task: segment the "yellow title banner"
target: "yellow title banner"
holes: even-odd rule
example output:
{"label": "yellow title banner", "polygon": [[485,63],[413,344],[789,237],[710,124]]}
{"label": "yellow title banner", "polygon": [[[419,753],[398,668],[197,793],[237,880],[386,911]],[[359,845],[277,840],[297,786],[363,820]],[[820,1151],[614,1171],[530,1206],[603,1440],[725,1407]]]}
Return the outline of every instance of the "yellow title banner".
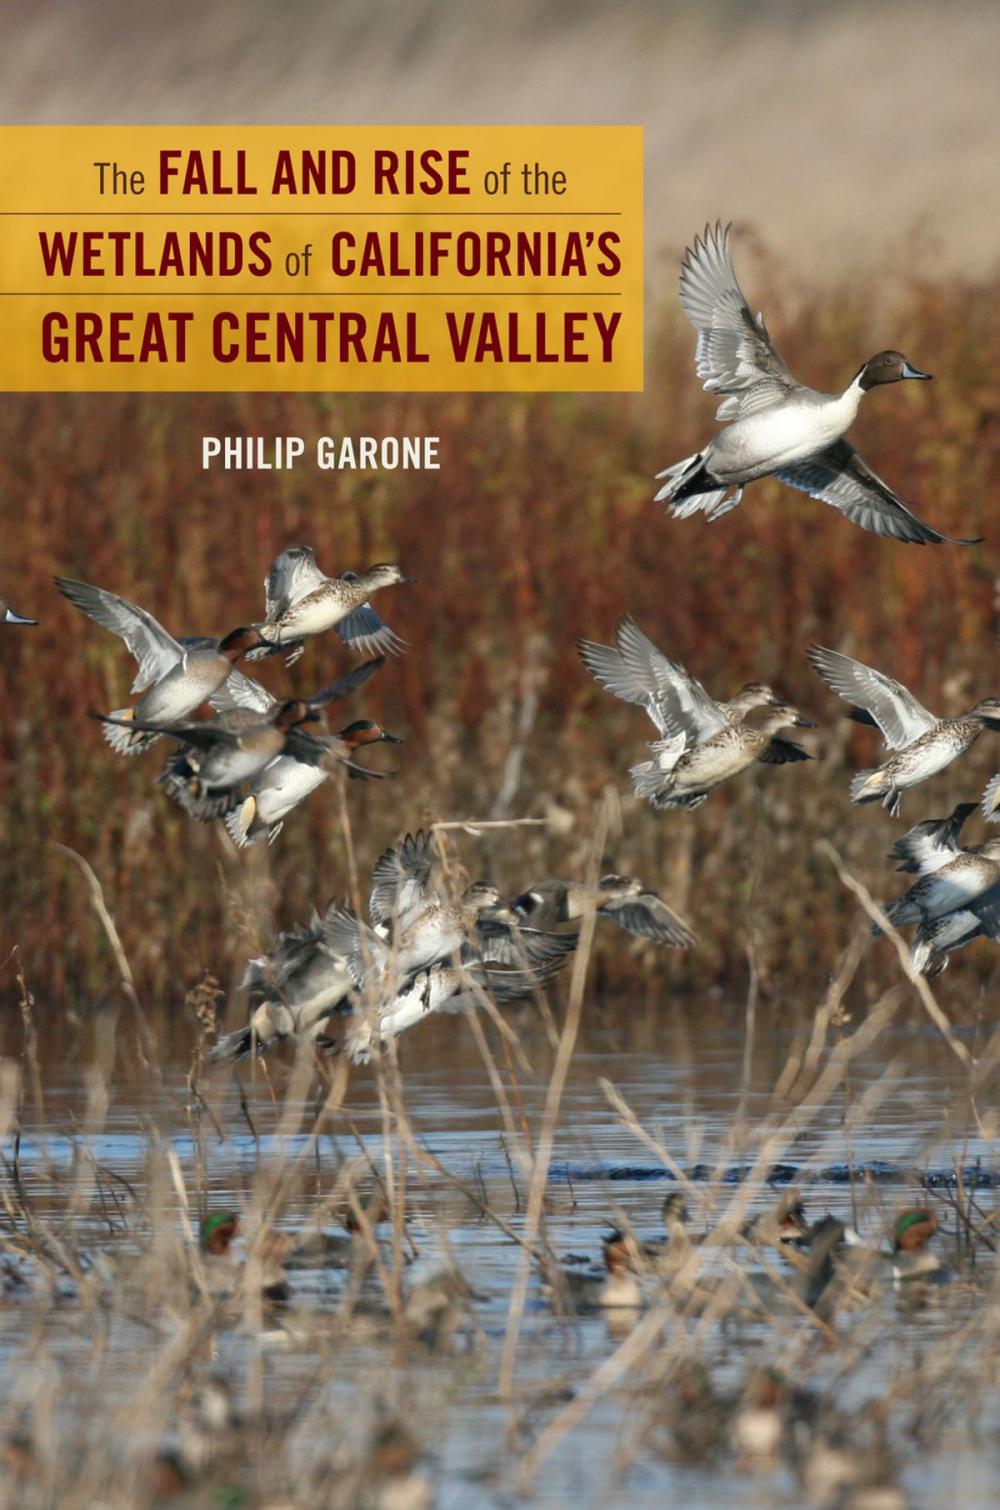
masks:
{"label": "yellow title banner", "polygon": [[643,386],[642,132],[637,127],[0,127],[0,292],[7,316],[0,351],[0,388],[6,391],[637,391]]}

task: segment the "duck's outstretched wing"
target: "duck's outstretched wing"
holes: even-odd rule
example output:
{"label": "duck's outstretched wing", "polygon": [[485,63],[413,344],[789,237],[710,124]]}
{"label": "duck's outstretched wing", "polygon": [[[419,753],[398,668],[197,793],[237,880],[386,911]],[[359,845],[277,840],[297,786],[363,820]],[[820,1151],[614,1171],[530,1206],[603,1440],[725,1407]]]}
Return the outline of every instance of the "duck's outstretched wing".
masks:
{"label": "duck's outstretched wing", "polygon": [[668,947],[689,948],[697,944],[697,937],[676,913],[653,892],[645,892],[637,896],[606,904],[600,911],[629,933],[653,940]]}
{"label": "duck's outstretched wing", "polygon": [[891,750],[903,749],[934,727],[938,721],[902,684],[874,669],[841,653],[815,645],[809,647],[808,658],[820,677],[844,700],[867,713],[881,731],[886,746]]}
{"label": "duck's outstretched wing", "polygon": [[322,922],[323,943],[331,954],[344,962],[356,987],[364,988],[369,969],[377,978],[385,969],[390,956],[386,942],[376,934],[346,906],[331,904],[324,915]]}
{"label": "duck's outstretched wing", "polygon": [[90,716],[105,725],[123,727],[131,731],[154,733],[174,740],[197,749],[210,750],[217,747],[234,748],[238,746],[240,731],[227,727],[215,720],[181,721],[167,726],[137,719],[122,719],[91,710]]}
{"label": "duck's outstretched wing", "polygon": [[953,860],[960,851],[959,836],[964,823],[976,807],[976,803],[961,803],[946,819],[930,819],[919,822],[898,839],[887,857],[900,863],[896,867],[900,871],[923,875],[936,870]]}
{"label": "duck's outstretched wing", "polygon": [[561,934],[529,926],[517,927],[496,920],[486,913],[479,916],[476,931],[476,945],[481,961],[495,963],[510,967],[536,967],[562,961],[576,950],[578,940],[576,932]]}
{"label": "duck's outstretched wing", "polygon": [[616,624],[616,649],[585,640],[577,641],[578,653],[592,675],[621,700],[642,706],[663,739],[681,734],[693,742],[700,742],[723,727],[724,721],[718,705],[685,667],[664,654],[627,613]]}
{"label": "duck's outstretched wing", "polygon": [[278,706],[278,700],[261,684],[234,668],[230,673],[225,682],[209,699],[210,706],[219,714],[230,714],[240,709],[266,716]]}
{"label": "duck's outstretched wing", "polygon": [[656,681],[659,691],[659,703],[663,719],[662,736],[667,737],[683,731],[700,744],[725,727],[725,719],[720,707],[703,686],[683,665],[664,654],[640,629],[630,615],[625,615],[616,625],[616,639],[623,659],[627,665],[637,668],[646,665]]}
{"label": "duck's outstretched wing", "polygon": [[710,227],[685,251],[680,278],[680,298],[686,314],[698,332],[695,360],[696,369],[707,391],[729,395],[716,413],[719,420],[730,420],[780,403],[796,385],[786,365],[774,347],[761,314],[753,315],[739,286],[730,257],[731,225]]}
{"label": "duck's outstretched wing", "polygon": [[[627,657],[621,649],[581,639],[577,641],[578,654],[590,673],[615,696],[624,701],[643,707],[661,735],[665,735],[668,726],[680,711],[676,705],[670,707],[670,697],[665,695],[652,664],[652,656],[661,654],[629,617],[640,645],[637,653]],[[619,621],[618,632],[626,621]]]}
{"label": "duck's outstretched wing", "polygon": [[437,844],[433,832],[420,830],[415,835],[408,834],[399,843],[388,850],[376,861],[372,874],[372,886],[369,898],[369,913],[373,925],[386,925],[403,918],[427,900],[433,868],[438,858]]}
{"label": "duck's outstretched wing", "polygon": [[317,567],[313,550],[308,547],[295,546],[281,553],[275,560],[264,582],[265,594],[265,617],[268,622],[272,622],[283,614],[287,609],[320,586],[326,579]]}
{"label": "duck's outstretched wing", "polygon": [[103,589],[78,581],[57,576],[53,580],[61,593],[90,618],[122,639],[138,663],[138,671],[131,690],[140,693],[160,680],[184,655],[183,647],[150,613],[130,601]]}
{"label": "duck's outstretched wing", "polygon": [[311,707],[323,707],[344,699],[352,694],[365,684],[385,663],[385,656],[377,656],[359,665],[313,694],[308,700]]}
{"label": "duck's outstretched wing", "polygon": [[349,647],[365,655],[383,657],[388,654],[397,655],[403,653],[407,644],[392,631],[378,613],[366,602],[339,621],[335,627],[338,635]]}
{"label": "duck's outstretched wing", "polygon": [[760,763],[776,765],[806,761],[815,758],[797,743],[780,735],[774,735],[759,759]]}
{"label": "duck's outstretched wing", "polygon": [[948,543],[967,545],[980,543],[979,539],[955,539],[941,533],[917,517],[912,511],[864,461],[850,443],[841,439],[810,458],[782,468],[775,474],[780,481],[836,508],[861,528],[881,536],[909,543]]}
{"label": "duck's outstretched wing", "polygon": [[249,959],[239,989],[253,988],[263,991],[279,991],[295,973],[311,961],[321,946],[322,936],[322,921],[315,914],[309,925],[295,925],[279,934],[271,951],[266,955]]}

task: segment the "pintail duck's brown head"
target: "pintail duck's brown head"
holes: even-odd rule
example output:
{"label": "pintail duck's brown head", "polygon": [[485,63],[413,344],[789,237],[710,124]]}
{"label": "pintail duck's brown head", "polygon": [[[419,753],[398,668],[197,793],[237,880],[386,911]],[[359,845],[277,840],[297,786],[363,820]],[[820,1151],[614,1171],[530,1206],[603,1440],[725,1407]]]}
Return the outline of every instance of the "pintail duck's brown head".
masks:
{"label": "pintail duck's brown head", "polygon": [[633,1269],[633,1259],[632,1248],[628,1238],[621,1230],[615,1228],[603,1241],[603,1253],[605,1265],[609,1274],[613,1276],[622,1276]]}
{"label": "pintail duck's brown head", "polygon": [[907,379],[916,380],[930,380],[932,375],[915,368],[901,352],[886,349],[869,359],[860,370],[857,379],[862,390],[866,392],[877,385],[896,382]]}
{"label": "pintail duck's brown head", "polygon": [[801,1192],[794,1187],[785,1192],[779,1200],[776,1212],[777,1235],[780,1242],[799,1242],[807,1233],[809,1229],[805,1214],[805,1210]]}

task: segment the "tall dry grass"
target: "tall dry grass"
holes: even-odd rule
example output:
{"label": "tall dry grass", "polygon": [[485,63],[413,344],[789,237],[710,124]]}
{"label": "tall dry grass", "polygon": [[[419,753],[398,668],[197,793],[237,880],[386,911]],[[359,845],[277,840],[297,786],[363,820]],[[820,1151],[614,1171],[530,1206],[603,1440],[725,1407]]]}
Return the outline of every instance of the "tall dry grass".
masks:
{"label": "tall dry grass", "polygon": [[[793,370],[820,387],[838,388],[872,350],[896,344],[936,380],[874,394],[855,430],[864,456],[942,530],[987,537],[976,549],[911,547],[875,540],[827,509],[770,482],[754,485],[740,510],[717,526],[667,520],[652,499],[652,475],[711,435],[713,406],[692,378],[692,336],[669,295],[657,311],[643,397],[39,396],[7,398],[0,420],[6,530],[0,584],[18,609],[42,620],[38,629],[5,632],[0,665],[0,890],[5,948],[17,943],[39,1002],[90,1002],[114,990],[115,968],[78,869],[53,843],[84,854],[103,884],[143,1001],[175,1007],[206,969],[227,983],[267,934],[348,887],[333,783],[291,818],[274,848],[234,856],[213,829],[191,824],[155,787],[159,752],[128,763],[113,757],[86,711],[123,705],[134,668],[122,645],[71,608],[51,587],[52,572],[80,577],[136,599],[176,632],[220,632],[261,615],[263,572],[284,546],[309,542],[328,572],[396,558],[420,585],[384,593],[379,606],[412,649],[382,672],[343,715],[372,714],[405,739],[394,781],[348,788],[362,870],[398,834],[432,817],[542,815],[550,827],[462,841],[465,865],[513,891],[544,875],[578,874],[585,865],[594,797],[616,791],[603,863],[656,884],[702,934],[699,950],[673,958],[599,929],[592,980],[599,995],[743,990],[750,960],[763,998],[788,1009],[823,982],[857,919],[816,839],[830,839],[877,897],[897,889],[884,855],[899,830],[879,810],[850,808],[849,772],[876,759],[875,734],[853,728],[803,659],[811,639],[845,649],[903,679],[936,710],[955,710],[998,688],[992,495],[1000,468],[1000,327],[996,285],[950,282],[835,289],[811,304],[774,256],[756,257],[748,235],[740,240],[740,272]],[[722,696],[750,677],[768,678],[820,722],[813,765],[757,772],[715,795],[699,812],[657,815],[628,796],[627,770],[651,733],[642,714],[602,693],[577,661],[576,636],[607,640],[624,610]],[[442,470],[423,473],[203,473],[201,434],[439,434]],[[1000,747],[987,734],[972,755],[904,801],[910,822],[975,795],[1000,760]],[[308,692],[346,666],[348,655],[331,635],[313,643],[292,673],[269,664],[268,685]],[[992,975],[993,952],[979,945],[954,965],[943,995],[959,1017]],[[861,966],[858,990],[880,991],[886,960],[876,949]]]}

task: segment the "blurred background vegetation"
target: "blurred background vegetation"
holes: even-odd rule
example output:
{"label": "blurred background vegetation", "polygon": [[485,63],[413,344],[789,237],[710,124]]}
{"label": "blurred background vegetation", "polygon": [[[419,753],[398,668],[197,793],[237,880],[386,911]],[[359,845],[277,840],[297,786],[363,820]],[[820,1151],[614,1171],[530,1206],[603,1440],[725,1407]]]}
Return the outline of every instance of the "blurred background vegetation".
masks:
{"label": "blurred background vegetation", "polygon": [[[129,763],[113,757],[87,712],[126,704],[134,666],[123,645],[67,605],[50,584],[53,571],[82,578],[139,601],[175,633],[219,633],[262,615],[262,579],[274,555],[292,543],[310,543],[328,573],[396,558],[420,583],[384,592],[378,606],[409,645],[343,713],[378,717],[407,744],[368,759],[399,771],[393,782],[349,785],[346,797],[361,867],[401,833],[433,818],[548,817],[549,827],[460,838],[457,852],[472,876],[490,875],[511,894],[543,876],[581,873],[602,792],[616,793],[604,868],[638,874],[665,894],[701,934],[701,947],[684,957],[649,949],[614,930],[599,933],[595,996],[609,1002],[687,995],[700,1012],[706,999],[741,999],[752,966],[765,1002],[813,1005],[859,919],[814,841],[828,837],[879,897],[902,888],[884,856],[900,828],[877,808],[851,808],[846,793],[852,769],[879,761],[877,734],[853,726],[804,660],[810,640],[841,648],[901,679],[936,711],[956,711],[1000,689],[994,628],[996,559],[991,503],[1000,466],[1000,320],[995,282],[949,279],[828,286],[810,302],[796,293],[794,261],[740,229],[735,250],[742,279],[795,373],[822,388],[839,389],[871,351],[896,344],[936,380],[874,394],[854,431],[861,452],[932,523],[951,533],[987,537],[972,550],[881,543],[824,507],[769,481],[753,485],[739,511],[719,524],[668,520],[653,500],[653,474],[709,437],[714,405],[692,378],[692,334],[672,296],[656,314],[643,397],[8,396],[0,417],[7,520],[1,584],[19,611],[41,619],[38,629],[6,632],[0,664],[0,884],[5,952],[15,945],[38,1002],[90,1002],[113,989],[114,968],[79,872],[51,841],[79,850],[101,878],[144,999],[175,1008],[206,970],[228,985],[275,925],[287,925],[349,887],[336,782],[330,782],[290,819],[275,846],[234,855],[217,828],[192,824],[155,787],[165,747]],[[653,733],[643,714],[603,693],[576,659],[576,636],[608,641],[624,610],[721,697],[752,677],[771,681],[821,724],[806,740],[821,758],[805,767],[755,770],[692,813],[655,813],[630,798],[626,772]],[[441,471],[424,473],[202,472],[201,434],[440,434]],[[907,823],[975,797],[1000,760],[1000,745],[987,733],[969,757],[903,800]],[[273,689],[309,693],[350,664],[333,635],[312,641],[292,672],[270,662],[262,674]],[[944,1003],[960,1018],[994,976],[994,951],[980,944],[961,957],[941,984]],[[883,944],[867,955],[857,989],[879,991],[895,963]]]}
{"label": "blurred background vegetation", "polygon": [[[857,918],[813,841],[829,837],[881,897],[898,889],[884,856],[900,826],[847,802],[850,770],[877,760],[876,735],[852,727],[803,659],[812,638],[848,651],[903,679],[935,709],[952,711],[1000,688],[993,630],[1000,334],[993,183],[1000,145],[994,66],[999,18],[992,4],[763,2],[517,0],[495,12],[446,0],[302,0],[293,8],[183,0],[151,16],[120,0],[70,12],[56,0],[40,0],[8,17],[0,117],[18,121],[633,122],[647,132],[647,391],[638,397],[8,397],[0,414],[0,476],[5,520],[0,589],[42,626],[4,637],[0,662],[0,886],[5,994],[14,990],[14,944],[40,1003],[93,1002],[113,989],[113,968],[78,871],[51,840],[84,853],[101,877],[144,997],[174,1008],[205,970],[230,983],[250,949],[348,884],[338,798],[332,782],[291,819],[274,849],[233,856],[214,831],[188,824],[155,787],[161,752],[129,764],[113,759],[86,710],[123,705],[134,668],[122,646],[74,612],[49,585],[53,571],[79,576],[139,601],[176,632],[221,632],[260,613],[262,575],[281,548],[309,542],[329,573],[397,557],[420,586],[384,594],[384,613],[412,647],[352,704],[406,737],[396,780],[347,790],[360,864],[428,817],[547,815],[550,828],[460,840],[463,862],[507,888],[582,868],[601,793],[620,793],[604,862],[658,885],[702,934],[699,950],[679,958],[600,932],[595,983],[602,1001],[741,999],[753,966],[764,1000],[787,1012],[823,985]],[[895,345],[936,376],[925,389],[876,394],[855,429],[864,456],[937,527],[987,537],[983,547],[924,550],[881,542],[773,482],[754,485],[740,511],[717,526],[667,520],[652,500],[654,474],[711,435],[713,406],[692,377],[693,338],[675,299],[679,252],[707,219],[735,217],[737,269],[796,374],[819,387],[840,388],[870,352]],[[608,640],[623,610],[723,697],[750,676],[770,679],[818,720],[816,764],[751,774],[692,814],[656,814],[628,796],[627,772],[651,732],[642,715],[599,691],[575,658],[576,636]],[[439,433],[443,470],[426,474],[202,473],[198,439],[204,433]],[[903,802],[910,823],[975,795],[1000,761],[1000,746],[987,734],[968,758]],[[981,944],[963,954],[941,984],[948,1010],[975,1011],[993,974],[993,951]],[[269,685],[310,691],[348,664],[333,636],[313,644],[291,674],[269,665]],[[881,944],[867,954],[856,989],[876,992],[894,965]]]}

